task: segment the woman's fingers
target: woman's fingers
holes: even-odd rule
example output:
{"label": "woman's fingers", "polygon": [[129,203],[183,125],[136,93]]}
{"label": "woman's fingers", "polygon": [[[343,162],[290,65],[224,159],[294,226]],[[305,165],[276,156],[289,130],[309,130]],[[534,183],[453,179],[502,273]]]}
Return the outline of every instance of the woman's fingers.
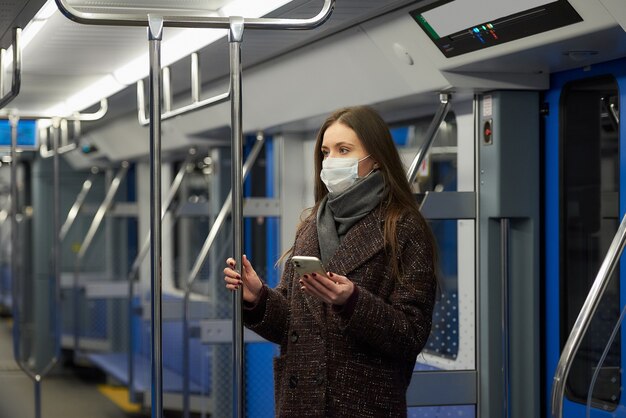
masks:
{"label": "woman's fingers", "polygon": [[255,301],[258,297],[263,284],[257,275],[252,265],[244,254],[241,265],[242,264],[241,274],[235,269],[236,263],[233,258],[229,258],[226,260],[228,265],[224,270],[224,279],[226,283],[226,288],[230,290],[236,290],[243,289],[243,294],[244,300],[251,302]]}
{"label": "woman's fingers", "polygon": [[224,270],[224,280],[226,283],[226,288],[230,290],[236,290],[242,285],[242,280],[240,274],[234,269],[236,264],[235,260],[232,258],[228,258],[226,261],[228,266]]}
{"label": "woman's fingers", "polygon": [[337,274],[328,271],[327,275],[332,282],[339,284],[346,284],[350,282],[350,281],[347,277]]}
{"label": "woman's fingers", "polygon": [[330,303],[333,297],[333,293],[331,289],[327,286],[326,282],[332,283],[328,278],[315,274],[303,276],[301,282],[304,286],[305,290],[309,291],[310,294],[323,300]]}
{"label": "woman's fingers", "polygon": [[328,276],[324,276],[313,273],[313,274],[303,276],[300,281],[303,290],[308,293],[330,304],[343,304],[353,291],[353,285],[351,281],[344,276],[331,273],[328,273]]}
{"label": "woman's fingers", "polygon": [[239,273],[235,270],[228,267],[223,270],[226,277],[241,279],[241,277]]}

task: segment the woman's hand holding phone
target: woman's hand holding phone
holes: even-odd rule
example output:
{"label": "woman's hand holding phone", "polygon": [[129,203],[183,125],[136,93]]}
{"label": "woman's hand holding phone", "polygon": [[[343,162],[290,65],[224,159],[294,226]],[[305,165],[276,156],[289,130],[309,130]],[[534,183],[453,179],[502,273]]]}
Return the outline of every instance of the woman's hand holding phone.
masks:
{"label": "woman's hand holding phone", "polygon": [[354,290],[354,285],[347,277],[329,272],[325,272],[320,260],[314,257],[294,256],[292,259],[292,263],[300,276],[299,282],[303,291],[329,304],[336,305],[344,305]]}
{"label": "woman's hand holding phone", "polygon": [[233,258],[229,258],[226,260],[228,267],[224,269],[226,288],[233,291],[243,288],[243,300],[250,303],[256,302],[259,297],[263,284],[252,266],[252,265],[245,255],[243,255],[242,266],[243,264],[243,270],[241,276],[236,269],[236,263]]}

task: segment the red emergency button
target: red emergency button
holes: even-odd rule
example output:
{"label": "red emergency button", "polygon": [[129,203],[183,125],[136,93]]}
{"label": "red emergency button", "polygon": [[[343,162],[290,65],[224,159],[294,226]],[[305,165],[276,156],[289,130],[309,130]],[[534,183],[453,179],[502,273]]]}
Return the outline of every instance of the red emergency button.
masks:
{"label": "red emergency button", "polygon": [[492,119],[485,121],[483,127],[483,144],[488,145],[492,144],[492,137],[493,133],[492,128]]}

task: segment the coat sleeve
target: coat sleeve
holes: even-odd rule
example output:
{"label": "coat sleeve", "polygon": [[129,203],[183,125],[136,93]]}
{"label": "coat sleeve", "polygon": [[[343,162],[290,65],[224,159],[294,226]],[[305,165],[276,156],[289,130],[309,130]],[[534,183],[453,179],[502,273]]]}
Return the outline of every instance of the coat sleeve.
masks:
{"label": "coat sleeve", "polygon": [[[294,270],[290,257],[285,264],[285,268],[278,286],[274,289],[266,288],[265,296],[264,300],[260,301],[251,309],[244,310],[244,315],[243,317],[245,326],[269,341],[273,342],[277,344],[282,344],[286,341],[290,323],[291,312],[290,305],[291,287],[294,274]],[[296,234],[295,241],[297,241],[302,229],[300,228]]]}
{"label": "coat sleeve", "polygon": [[368,345],[380,353],[398,359],[402,358],[413,361],[425,345],[430,333],[436,290],[436,281],[432,259],[432,249],[425,239],[425,232],[414,223],[402,222],[398,224],[403,276],[396,279],[393,291],[389,298],[385,300],[364,288],[360,288],[355,307],[349,318],[340,317],[340,326],[346,333]]}

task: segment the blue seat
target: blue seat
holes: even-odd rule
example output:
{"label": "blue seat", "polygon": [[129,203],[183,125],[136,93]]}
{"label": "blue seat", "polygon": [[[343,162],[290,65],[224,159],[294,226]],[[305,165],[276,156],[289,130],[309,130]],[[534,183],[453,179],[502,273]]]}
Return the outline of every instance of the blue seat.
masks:
{"label": "blue seat", "polygon": [[[163,384],[163,391],[169,393],[182,393],[183,383],[182,320],[167,320],[162,322]],[[132,322],[134,341],[134,381],[133,390],[142,391],[150,390],[151,384],[151,367],[150,363],[151,329],[150,321],[145,320],[138,316],[134,316]],[[189,389],[191,394],[210,394],[211,388],[211,350],[200,342],[199,338],[191,338],[189,342]],[[128,370],[128,352],[105,353],[101,352],[93,352],[85,355],[92,363],[117,380],[127,386],[129,385]],[[199,321],[190,321],[190,327],[199,326]],[[139,305],[139,299],[135,297],[135,305]],[[164,298],[174,299],[169,295],[164,295]]]}

